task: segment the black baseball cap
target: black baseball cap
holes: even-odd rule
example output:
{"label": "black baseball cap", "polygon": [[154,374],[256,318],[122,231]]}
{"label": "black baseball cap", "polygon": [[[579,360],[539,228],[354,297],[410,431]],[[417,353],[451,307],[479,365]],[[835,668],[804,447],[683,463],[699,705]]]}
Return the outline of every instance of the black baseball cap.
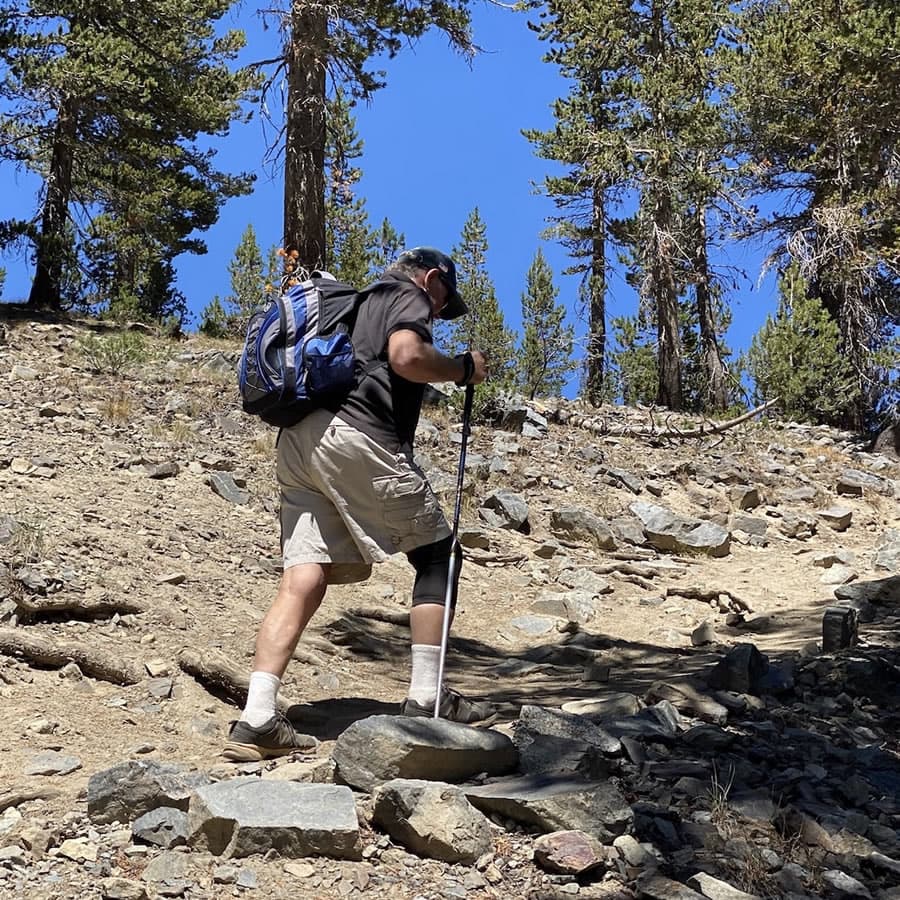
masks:
{"label": "black baseball cap", "polygon": [[457,289],[456,268],[452,259],[438,249],[431,247],[416,247],[405,251],[398,257],[397,262],[406,265],[410,265],[428,270],[437,269],[441,273],[440,277],[448,291],[448,298],[446,304],[441,311],[439,318],[446,320],[457,318],[467,313],[468,308],[460,296]]}

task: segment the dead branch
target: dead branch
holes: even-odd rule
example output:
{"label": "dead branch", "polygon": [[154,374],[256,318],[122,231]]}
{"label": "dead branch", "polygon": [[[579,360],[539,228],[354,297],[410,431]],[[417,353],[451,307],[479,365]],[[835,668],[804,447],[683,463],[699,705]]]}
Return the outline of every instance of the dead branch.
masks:
{"label": "dead branch", "polygon": [[628,425],[612,425],[604,418],[597,419],[575,413],[569,414],[566,418],[567,423],[602,436],[623,436],[639,438],[670,439],[683,440],[708,437],[722,433],[741,424],[762,413],[778,402],[780,398],[775,398],[736,418],[718,423],[706,422],[695,427],[682,429],[672,425],[667,419],[667,427],[660,428],[653,422],[651,413],[651,426],[642,428]]}
{"label": "dead branch", "polygon": [[652,578],[661,574],[660,570],[655,568],[651,565],[635,565],[628,562],[594,565],[589,566],[590,570],[597,574],[605,575],[606,574],[629,575],[637,576],[641,578]]}
{"label": "dead branch", "polygon": [[60,795],[60,790],[49,786],[40,786],[12,787],[0,791],[0,813],[9,808],[16,807],[23,803],[33,800],[46,800],[54,798]]}
{"label": "dead branch", "polygon": [[0,654],[23,657],[30,662],[41,666],[62,667],[73,661],[87,676],[120,685],[137,684],[142,678],[136,667],[98,648],[74,643],[59,644],[48,638],[25,633],[23,629],[0,629]]}
{"label": "dead branch", "polygon": [[[243,706],[246,701],[249,684],[248,667],[238,667],[223,653],[213,650],[201,651],[191,648],[184,648],[178,655],[178,665],[185,673],[193,677],[212,693],[217,696],[222,696],[239,706]],[[279,709],[286,709],[295,703],[280,695],[278,699]]]}
{"label": "dead branch", "polygon": [[477,554],[469,550],[465,556],[466,560],[481,565],[487,565],[491,563],[498,564],[514,564],[523,561],[527,556],[523,554],[509,554],[489,553]]}
{"label": "dead branch", "polygon": [[405,627],[409,627],[409,613],[406,611],[400,611],[388,610],[377,607],[354,607],[347,610],[347,615],[361,618],[365,618]]}
{"label": "dead branch", "polygon": [[634,584],[641,587],[646,590],[654,590],[656,586],[648,579],[635,574],[621,573],[616,572],[615,574],[618,580],[625,582]]}
{"label": "dead branch", "polygon": [[728,590],[724,589],[711,589],[671,586],[666,588],[666,596],[679,596],[704,602],[717,602],[721,596],[727,597],[734,608],[739,612],[751,612],[752,610],[748,603]]}

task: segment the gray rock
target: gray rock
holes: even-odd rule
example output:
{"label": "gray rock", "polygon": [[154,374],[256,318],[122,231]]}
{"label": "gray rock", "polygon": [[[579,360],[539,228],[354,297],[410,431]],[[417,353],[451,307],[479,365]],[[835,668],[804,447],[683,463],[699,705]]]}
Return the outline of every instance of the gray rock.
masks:
{"label": "gray rock", "polygon": [[900,529],[887,529],[876,544],[873,564],[875,569],[885,569],[892,572],[900,572]]}
{"label": "gray rock", "polygon": [[101,880],[99,887],[101,896],[105,900],[147,900],[147,894],[144,886],[137,881],[121,877],[108,877]]}
{"label": "gray rock", "polygon": [[819,579],[822,584],[834,586],[846,584],[854,580],[859,576],[856,570],[850,567],[842,565],[834,565],[826,570]]}
{"label": "gray rock", "polygon": [[818,516],[835,531],[842,532],[849,528],[852,520],[852,510],[841,506],[834,505],[817,512]]}
{"label": "gray rock", "polygon": [[421,780],[394,779],[378,787],[373,795],[374,805],[373,821],[384,828],[390,836],[417,854],[451,863],[473,864],[484,854],[492,850],[492,836],[490,826],[484,815],[472,806],[458,787]]}
{"label": "gray rock", "polygon": [[515,433],[523,433],[526,424],[539,435],[545,435],[549,426],[547,419],[526,405],[522,404],[508,407],[502,412],[501,427],[505,430]]}
{"label": "gray rock", "polygon": [[780,497],[787,502],[811,502],[815,500],[818,495],[818,490],[812,486],[804,486],[784,491]]}
{"label": "gray rock", "polygon": [[458,537],[461,545],[469,548],[486,550],[490,550],[490,539],[488,535],[480,529],[468,528],[460,528]]}
{"label": "gray rock", "polygon": [[603,550],[616,550],[616,541],[611,529],[606,522],[589,511],[578,507],[565,507],[551,512],[550,525],[550,531],[557,537],[572,540],[581,540],[590,543]]}
{"label": "gray rock", "polygon": [[781,517],[778,521],[778,530],[787,537],[802,540],[809,538],[817,533],[818,524],[815,518],[807,514],[790,511],[781,511]]}
{"label": "gray rock", "polygon": [[731,517],[731,528],[734,530],[739,530],[751,535],[760,537],[765,536],[768,527],[768,523],[765,519],[755,516],[742,515],[738,514]]}
{"label": "gray rock", "polygon": [[643,490],[643,483],[641,479],[626,470],[618,468],[610,467],[605,470],[604,475],[604,480],[610,485],[623,487],[635,494],[640,494]]}
{"label": "gray rock", "polygon": [[900,604],[900,575],[876,580],[857,582],[836,588],[834,592],[836,599],[853,603],[870,603],[876,605],[893,605]]}
{"label": "gray rock", "polygon": [[599,610],[595,598],[597,594],[587,590],[574,590],[565,593],[551,592],[543,592],[531,607],[532,611],[539,614],[550,615],[583,625],[587,624],[594,620]]}
{"label": "gray rock", "polygon": [[163,479],[175,477],[179,474],[180,469],[177,463],[169,461],[164,463],[149,465],[146,468],[147,476],[154,479]]}
{"label": "gray rock", "polygon": [[519,769],[523,774],[532,775],[558,774],[577,775],[589,779],[601,778],[609,774],[609,763],[605,757],[622,753],[621,742],[587,719],[574,715],[537,706],[526,705],[522,707],[513,728],[513,740],[519,754]]}
{"label": "gray rock", "polygon": [[730,551],[730,535],[726,529],[711,522],[681,517],[663,507],[637,500],[629,506],[631,510],[641,522],[646,536],[651,545],[661,550],[679,552],[701,552],[713,557],[727,556]]}
{"label": "gray rock", "polygon": [[741,484],[731,485],[728,492],[730,499],[737,509],[744,510],[753,509],[760,505],[761,499],[758,487]]}
{"label": "gray rock", "polygon": [[212,472],[206,477],[206,482],[212,489],[215,493],[227,501],[236,505],[244,505],[249,502],[250,496],[247,492],[241,490],[235,482],[232,476],[223,472]]}
{"label": "gray rock", "polygon": [[192,796],[188,816],[189,843],[192,847],[232,858],[244,857],[257,853],[264,854],[273,849],[286,858],[319,855],[342,859],[360,859],[358,820],[352,791],[345,786],[308,784],[262,780],[252,776],[234,778],[201,788]]}
{"label": "gray rock", "polygon": [[646,540],[643,528],[640,524],[632,518],[622,516],[614,518],[610,522],[610,526],[617,542],[636,546],[640,546],[644,544]]}
{"label": "gray rock", "polygon": [[510,620],[508,625],[528,635],[535,637],[545,636],[554,632],[557,628],[557,620],[545,615],[532,615],[528,616],[520,616]]}
{"label": "gray rock", "polygon": [[698,890],[702,895],[710,900],[759,900],[759,896],[742,891],[723,881],[703,872],[699,872],[687,880],[688,885]]}
{"label": "gray rock", "polygon": [[877,437],[872,448],[872,453],[882,455],[896,460],[900,460],[900,425],[893,424],[886,427]]}
{"label": "gray rock", "polygon": [[756,693],[760,681],[769,669],[768,658],[752,644],[742,643],[732,648],[709,673],[707,680],[711,688],[739,693]]}
{"label": "gray rock", "polygon": [[852,496],[863,496],[864,489],[887,496],[893,496],[893,485],[885,479],[859,470],[848,469],[844,471],[838,480],[836,487],[837,493]]}
{"label": "gray rock", "polygon": [[500,489],[491,493],[483,502],[479,510],[479,516],[491,526],[521,532],[526,534],[530,533],[529,512],[527,503],[521,495],[507,489]]}
{"label": "gray rock", "polygon": [[650,900],[704,900],[704,896],[697,892],[676,881],[654,873],[645,873],[639,877],[637,882],[638,896]]}
{"label": "gray rock", "polygon": [[856,897],[871,898],[871,893],[861,882],[840,870],[830,869],[822,872],[822,879],[829,893],[841,897]]}
{"label": "gray rock", "polygon": [[210,783],[209,775],[190,771],[183,766],[161,763],[149,760],[131,760],[94,774],[89,780],[87,790],[88,814],[95,823],[105,823],[116,821],[126,823],[160,806],[168,806],[187,811],[192,790]]}
{"label": "gray rock", "polygon": [[602,844],[590,835],[580,831],[560,831],[537,837],[533,844],[534,861],[542,868],[551,872],[573,875],[580,875],[605,863],[607,856],[605,849]]}
{"label": "gray rock", "polygon": [[132,825],[132,834],[135,840],[169,849],[186,844],[188,835],[188,816],[183,810],[170,807],[160,807],[137,818]]}
{"label": "gray rock", "polygon": [[823,619],[823,636],[822,647],[824,652],[833,652],[840,649],[844,649],[855,645],[858,637],[858,614],[855,609],[844,607],[829,607],[825,612]]}
{"label": "gray rock", "polygon": [[636,695],[624,692],[607,694],[598,698],[567,702],[562,705],[562,711],[568,713],[581,716],[595,722],[599,722],[611,718],[636,715],[641,710],[641,702]]}
{"label": "gray rock", "polygon": [[585,592],[590,595],[597,596],[611,593],[614,589],[607,579],[588,568],[580,567],[576,568],[567,568],[562,570],[557,577],[557,581],[561,584],[572,589]]}
{"label": "gray rock", "polygon": [[188,855],[182,852],[172,851],[164,851],[149,863],[141,875],[142,880],[154,886],[164,883],[170,885],[174,883],[184,882],[189,873],[190,859]]}
{"label": "gray rock", "polygon": [[703,691],[699,686],[686,681],[669,682],[657,681],[650,686],[644,698],[649,705],[664,700],[672,704],[679,712],[718,725],[726,725],[728,718],[728,709]]}
{"label": "gray rock", "polygon": [[480,786],[463,786],[466,796],[475,807],[548,832],[563,830],[585,831],[603,842],[631,830],[634,819],[633,812],[618,788],[609,782],[591,783],[580,779],[561,776],[537,776],[503,780]]}
{"label": "gray rock", "polygon": [[332,753],[336,768],[335,778],[361,790],[370,791],[378,784],[398,778],[458,782],[480,773],[499,775],[513,770],[517,763],[517,753],[511,740],[505,735],[489,729],[473,727],[444,720],[395,716],[374,716],[355,722],[341,733],[336,742]]}
{"label": "gray rock", "polygon": [[82,768],[82,762],[78,757],[67,755],[61,752],[48,750],[37,754],[30,759],[24,770],[25,775],[65,775]]}

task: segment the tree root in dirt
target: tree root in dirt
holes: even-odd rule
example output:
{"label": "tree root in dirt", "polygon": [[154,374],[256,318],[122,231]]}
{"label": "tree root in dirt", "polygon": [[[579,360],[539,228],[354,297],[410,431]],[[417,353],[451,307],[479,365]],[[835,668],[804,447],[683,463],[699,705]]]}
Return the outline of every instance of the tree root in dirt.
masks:
{"label": "tree root in dirt", "polygon": [[136,684],[143,679],[137,667],[97,648],[75,643],[58,643],[49,638],[25,633],[23,629],[8,629],[0,629],[0,654],[23,657],[28,661],[40,666],[62,667],[73,661],[84,674],[96,679],[120,685]]}

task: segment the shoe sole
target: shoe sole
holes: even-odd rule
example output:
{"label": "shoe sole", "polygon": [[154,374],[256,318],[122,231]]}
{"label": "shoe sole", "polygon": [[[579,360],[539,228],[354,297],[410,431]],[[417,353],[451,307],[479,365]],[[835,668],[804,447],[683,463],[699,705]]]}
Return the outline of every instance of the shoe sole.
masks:
{"label": "shoe sole", "polygon": [[293,747],[277,748],[264,747],[259,745],[229,741],[225,746],[221,755],[228,760],[242,762],[253,762],[288,755],[298,748]]}

